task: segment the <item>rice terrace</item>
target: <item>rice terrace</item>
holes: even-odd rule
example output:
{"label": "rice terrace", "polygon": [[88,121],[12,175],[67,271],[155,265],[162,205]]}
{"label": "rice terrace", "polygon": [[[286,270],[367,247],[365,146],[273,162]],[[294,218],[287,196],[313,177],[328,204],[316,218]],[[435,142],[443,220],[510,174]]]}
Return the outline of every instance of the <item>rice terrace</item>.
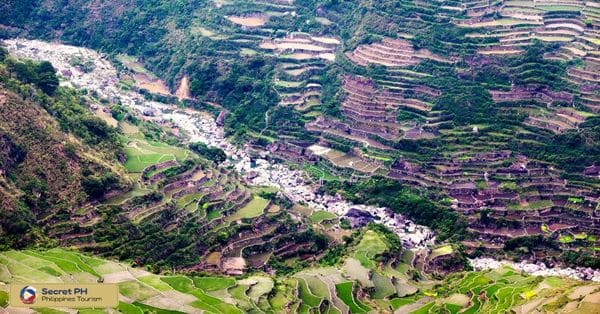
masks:
{"label": "rice terrace", "polygon": [[[339,313],[491,313],[600,313],[600,3],[595,0],[283,0],[103,1],[11,0],[0,3],[0,313]],[[73,286],[114,290],[106,304],[90,294],[79,304],[67,295]]]}

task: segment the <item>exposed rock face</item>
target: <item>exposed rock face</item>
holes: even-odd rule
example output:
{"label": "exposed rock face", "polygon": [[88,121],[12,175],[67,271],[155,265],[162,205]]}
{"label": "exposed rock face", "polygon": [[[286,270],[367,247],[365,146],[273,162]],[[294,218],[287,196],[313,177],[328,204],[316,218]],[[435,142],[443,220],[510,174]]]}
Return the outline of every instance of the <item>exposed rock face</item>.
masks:
{"label": "exposed rock face", "polygon": [[217,127],[218,126],[223,126],[226,118],[228,114],[228,112],[224,110],[223,110],[221,111],[220,111],[218,116],[216,120]]}

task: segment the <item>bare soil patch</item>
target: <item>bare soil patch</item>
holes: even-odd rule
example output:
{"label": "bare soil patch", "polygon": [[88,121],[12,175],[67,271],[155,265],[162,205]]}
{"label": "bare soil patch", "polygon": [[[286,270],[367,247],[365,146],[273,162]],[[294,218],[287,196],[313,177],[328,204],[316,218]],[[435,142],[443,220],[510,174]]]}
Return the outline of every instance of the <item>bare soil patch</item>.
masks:
{"label": "bare soil patch", "polygon": [[176,96],[180,99],[192,99],[191,94],[189,88],[189,78],[186,74],[181,80],[180,84],[175,93]]}
{"label": "bare soil patch", "polygon": [[136,73],[133,77],[135,81],[137,87],[148,90],[152,93],[166,95],[171,95],[169,89],[165,83],[161,80],[152,78],[146,74],[142,73]]}
{"label": "bare soil patch", "polygon": [[268,16],[263,14],[255,14],[257,15],[245,16],[232,16],[226,17],[228,20],[235,24],[236,24],[249,27],[258,27],[262,26],[266,24],[268,20]]}

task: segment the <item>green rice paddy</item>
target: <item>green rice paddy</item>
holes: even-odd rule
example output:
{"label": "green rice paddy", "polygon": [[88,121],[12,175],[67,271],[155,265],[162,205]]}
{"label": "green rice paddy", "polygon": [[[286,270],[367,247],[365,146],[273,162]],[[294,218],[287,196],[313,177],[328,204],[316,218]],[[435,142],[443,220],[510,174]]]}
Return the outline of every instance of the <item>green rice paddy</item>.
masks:
{"label": "green rice paddy", "polygon": [[310,218],[313,223],[320,223],[326,220],[331,220],[337,218],[337,215],[334,215],[336,214],[325,211],[314,211],[310,217]]}
{"label": "green rice paddy", "polygon": [[321,179],[325,181],[339,181],[342,179],[341,178],[332,174],[324,168],[315,166],[310,164],[305,164],[303,170],[307,173],[312,177],[316,179]]}
{"label": "green rice paddy", "polygon": [[240,209],[235,213],[227,217],[225,221],[234,221],[245,218],[252,218],[260,216],[262,214],[269,203],[269,200],[256,196],[255,196],[250,202]]}
{"label": "green rice paddy", "polygon": [[205,291],[215,291],[229,288],[237,284],[233,278],[221,277],[194,277],[193,280],[195,286]]}
{"label": "green rice paddy", "polygon": [[451,254],[453,253],[453,250],[451,245],[444,245],[433,250],[429,256],[429,259],[432,260],[440,256]]}
{"label": "green rice paddy", "polygon": [[531,202],[527,204],[511,204],[506,207],[510,210],[537,210],[548,207],[552,206],[553,204],[551,200],[539,200],[541,201],[537,201]]}
{"label": "green rice paddy", "polygon": [[345,282],[336,285],[336,289],[337,293],[340,298],[350,309],[351,313],[367,313],[370,309],[369,307],[363,304],[357,299],[354,296],[353,292],[354,282]]}
{"label": "green rice paddy", "polygon": [[[96,282],[100,278],[116,280],[122,298],[117,310],[122,313],[179,313],[201,311],[209,313],[309,312],[341,313],[347,310],[351,313],[391,312],[396,309],[400,312],[425,313],[505,313],[529,306],[546,309],[551,312],[558,312],[568,303],[574,304],[588,313],[596,313],[600,308],[600,301],[593,293],[600,290],[600,284],[555,277],[542,278],[524,275],[507,267],[491,271],[457,273],[450,276],[438,285],[410,281],[405,270],[387,264],[383,267],[372,258],[387,249],[385,242],[376,231],[367,231],[353,250],[366,260],[357,262],[352,274],[337,267],[308,268],[290,278],[278,277],[276,281],[259,273],[243,279],[215,276],[163,276],[150,273],[140,269],[136,270],[125,264],[84,255],[78,252],[61,249],[10,251],[0,253],[0,281],[7,284],[14,282]],[[0,306],[5,307],[9,296],[0,283]],[[449,249],[445,245],[436,249],[442,254],[448,253]],[[404,297],[403,289],[412,285],[416,287]],[[98,310],[84,310],[79,313],[105,313]],[[54,310],[42,309],[40,313],[58,313]],[[366,261],[371,267],[366,267],[361,264]]]}
{"label": "green rice paddy", "polygon": [[157,142],[134,139],[128,142],[124,150],[127,159],[124,165],[129,172],[140,172],[145,168],[152,165],[171,160],[178,160],[180,161],[186,158],[190,153],[185,149]]}
{"label": "green rice paddy", "polygon": [[310,307],[318,307],[323,299],[316,296],[310,291],[306,282],[304,279],[298,279],[298,284],[299,296],[303,303],[304,304]]}
{"label": "green rice paddy", "polygon": [[368,268],[373,268],[374,266],[373,258],[378,254],[385,252],[387,250],[387,246],[385,242],[381,239],[379,234],[369,229],[363,236],[361,240],[355,249],[354,257],[360,261],[362,265]]}

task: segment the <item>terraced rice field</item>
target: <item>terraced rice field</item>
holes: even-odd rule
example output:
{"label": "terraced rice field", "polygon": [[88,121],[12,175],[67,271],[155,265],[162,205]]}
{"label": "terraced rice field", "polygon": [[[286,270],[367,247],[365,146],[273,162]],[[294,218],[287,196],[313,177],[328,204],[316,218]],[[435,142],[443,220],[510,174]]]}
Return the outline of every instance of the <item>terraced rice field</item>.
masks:
{"label": "terraced rice field", "polygon": [[202,193],[196,193],[192,194],[187,194],[184,196],[178,199],[176,203],[178,209],[183,209],[183,208],[187,209],[191,212],[197,210],[198,206],[202,206],[197,202],[205,195]]}
{"label": "terraced rice field", "polygon": [[[28,280],[93,282],[101,277],[108,282],[118,282],[124,300],[118,309],[125,313],[155,312],[168,313],[203,311],[217,313],[315,311],[322,305],[330,312],[358,313],[396,309],[401,312],[432,313],[444,312],[457,313],[499,313],[515,310],[523,312],[539,309],[552,312],[564,307],[578,307],[584,311],[598,312],[598,285],[555,278],[542,279],[519,275],[508,269],[490,272],[461,274],[451,278],[443,288],[434,288],[410,281],[406,275],[409,266],[405,264],[395,267],[380,264],[376,257],[387,250],[387,245],[378,233],[367,231],[360,241],[336,267],[311,269],[276,282],[261,274],[239,280],[227,277],[160,276],[141,271],[132,271],[127,265],[101,260],[62,250],[9,252],[0,254],[0,281]],[[239,41],[249,45],[238,50],[241,55],[261,54],[266,50],[281,61],[274,82],[285,105],[292,105],[306,116],[319,115],[321,90],[317,77],[336,56],[337,39],[300,34],[267,38],[270,30],[259,28],[287,13],[262,10],[261,14],[227,16],[224,24],[235,29]],[[388,101],[399,106],[381,126],[392,127],[394,137],[412,133],[414,138],[430,136],[418,127],[424,122],[435,124],[439,122],[439,114],[432,110],[436,90],[426,90],[424,99],[399,99],[396,93],[416,89],[414,83],[429,75],[398,67],[417,64],[420,59],[437,59],[425,52],[415,51],[401,39],[389,46],[377,44],[363,45],[348,55],[359,65],[378,64],[386,67],[385,73],[374,78],[374,83],[387,91],[367,96],[380,101],[378,108],[387,109]],[[486,5],[504,5],[506,10],[496,16],[496,20],[485,20],[466,26],[486,28],[484,36],[497,39],[513,48],[487,47],[479,51],[484,55],[519,54],[531,39],[574,44],[567,48],[571,56],[584,57],[587,53],[581,44],[599,44],[598,39],[589,34],[580,35],[584,27],[573,21],[544,21],[543,12],[564,11],[581,11],[582,5],[557,5],[551,1],[492,1]],[[186,150],[141,139],[134,127],[128,126],[122,129],[131,137],[125,149],[127,160],[125,167],[131,172],[136,173],[151,165],[169,160],[183,160],[189,155]],[[336,166],[374,173],[380,167],[367,156],[358,157],[330,149],[322,155]],[[168,88],[151,76],[133,60],[124,58],[124,62],[135,72],[134,78],[139,86],[158,93],[168,93]],[[270,206],[267,200],[256,197],[226,218],[227,222],[260,216]],[[203,194],[191,192],[176,200],[178,210],[195,211]],[[227,38],[213,25],[215,29],[199,26],[192,30],[215,41]],[[547,201],[514,204],[512,210],[536,210],[553,204]],[[365,128],[362,121],[389,117],[367,112],[355,112],[356,126]],[[593,71],[582,68],[570,72],[574,80],[594,81]],[[309,172],[319,179],[336,180],[335,176],[323,169],[309,165]],[[318,211],[310,213],[310,219],[316,224],[336,217],[331,213]],[[559,242],[568,243],[587,238],[585,233],[559,234]],[[430,259],[454,253],[451,246],[443,246],[433,250]],[[189,98],[189,79],[185,76],[177,93],[180,98]],[[145,194],[146,190],[139,187],[114,203]],[[359,289],[382,303],[370,302],[356,296]],[[544,111],[531,116],[546,122],[552,119]],[[279,2],[262,5],[292,9],[291,2],[283,5]],[[412,114],[398,122],[396,111]],[[220,217],[222,211],[211,211],[209,219]],[[0,290],[0,306],[6,302],[6,293]],[[235,2],[218,0],[216,6],[229,5]],[[388,131],[366,129],[387,137]],[[323,24],[332,23],[326,18],[320,17],[316,20]],[[357,136],[348,134],[347,139],[356,141]],[[462,1],[463,9],[474,4]],[[372,157],[378,161],[391,161],[390,159]],[[354,104],[345,109],[362,109]],[[357,103],[364,94],[356,93]],[[364,142],[373,140],[362,134]],[[446,9],[461,11],[457,6]],[[582,295],[579,289],[589,289]],[[521,33],[517,28],[527,29]]]}
{"label": "terraced rice field", "polygon": [[310,217],[310,218],[313,223],[320,223],[324,221],[325,220],[329,220],[337,218],[337,215],[334,214],[330,212],[324,211],[316,211],[315,213],[314,211]]}
{"label": "terraced rice field", "polygon": [[[425,292],[421,299],[429,299],[431,295],[439,298],[419,307],[415,313],[434,313],[446,309],[453,313],[504,313],[511,310],[523,313],[529,313],[537,309],[542,309],[552,312],[556,312],[565,307],[573,308],[573,306],[595,311],[600,310],[600,302],[593,303],[585,299],[581,300],[572,294],[585,286],[589,293],[599,290],[600,285],[593,283],[584,283],[571,280],[553,277],[548,278],[523,276],[508,268],[503,268],[498,270],[481,273],[469,273],[460,275],[455,278],[448,279],[449,285],[435,291]],[[394,301],[395,306],[400,305],[399,312],[420,301],[415,296]]]}
{"label": "terraced rice field", "polygon": [[336,181],[341,180],[341,178],[332,174],[327,170],[310,164],[305,164],[304,169],[304,171],[308,173],[311,176],[317,179],[322,179],[325,181]]}
{"label": "terraced rice field", "polygon": [[266,24],[268,20],[268,16],[264,15],[260,14],[262,15],[244,16],[232,16],[226,17],[228,20],[235,24],[248,27],[258,27],[262,26]]}
{"label": "terraced rice field", "polygon": [[[120,263],[87,256],[77,252],[60,249],[45,251],[25,250],[0,252],[0,283],[25,282],[68,282],[93,283],[102,278],[105,283],[118,283],[121,299],[118,310],[123,313],[191,313],[202,311],[213,313],[280,312],[285,309],[295,312],[311,312],[325,305],[330,313],[357,313],[378,312],[395,310],[401,313],[438,313],[445,310],[451,313],[504,313],[508,311],[527,313],[537,310],[556,312],[563,308],[578,308],[585,313],[597,313],[600,309],[600,284],[555,277],[544,278],[522,275],[507,267],[492,271],[459,273],[448,277],[442,285],[428,284],[426,280],[419,283],[409,282],[420,287],[411,291],[409,296],[397,297],[409,280],[402,268],[393,269],[388,265],[381,271],[371,268],[364,268],[357,260],[351,270],[361,269],[362,274],[351,274],[346,270],[333,267],[304,269],[291,278],[274,281],[269,277],[259,274],[242,279],[214,276],[158,275]],[[378,241],[371,234],[358,245],[363,252],[372,246],[378,247]],[[6,306],[7,286],[0,285],[0,306]],[[359,290],[372,287],[367,293],[376,302],[357,297]],[[363,254],[367,256],[380,251],[382,247]],[[355,280],[347,280],[354,277],[363,277]],[[105,311],[92,310],[101,314]],[[49,310],[42,313],[55,313]]]}
{"label": "terraced rice field", "polygon": [[379,165],[377,163],[358,157],[349,155],[341,151],[317,145],[313,145],[308,148],[314,153],[325,158],[336,166],[343,168],[350,168],[362,172],[372,173],[379,169]]}
{"label": "terraced rice field", "polygon": [[354,282],[345,282],[336,285],[336,290],[340,298],[345,304],[349,306],[351,313],[367,313],[370,309],[369,307],[363,304],[357,299],[354,296]]}
{"label": "terraced rice field", "polygon": [[335,60],[335,49],[342,43],[337,39],[332,37],[316,36],[307,33],[291,32],[280,38],[265,38],[258,46],[260,52],[272,54],[278,57],[277,72],[273,82],[281,99],[280,104],[284,106],[293,105],[296,110],[306,115],[311,112],[316,113],[320,112],[321,94],[320,75],[328,62]]}
{"label": "terraced rice field", "polygon": [[[171,306],[165,308],[185,308],[184,304],[179,303],[167,295],[172,289],[167,285],[161,282],[159,277],[150,273],[140,270],[133,271],[126,265],[90,257],[75,252],[58,249],[54,249],[47,251],[8,251],[0,254],[0,264],[7,270],[0,276],[0,281],[5,283],[22,282],[59,282],[94,283],[102,277],[106,283],[118,283],[122,296],[145,302],[142,307],[147,306],[151,307],[161,302]],[[119,307],[125,313],[141,313],[141,308],[133,304],[122,303]],[[5,289],[0,286],[0,290]]]}
{"label": "terraced rice field", "polygon": [[127,143],[127,145],[124,149],[127,159],[124,165],[129,172],[140,172],[145,168],[149,166],[170,160],[176,160],[181,161],[191,154],[186,150],[182,148],[167,145],[162,143],[156,142],[133,139]]}
{"label": "terraced rice field", "polygon": [[446,245],[437,248],[433,250],[429,256],[429,259],[433,260],[434,259],[440,256],[451,254],[452,254],[453,250],[453,249],[450,245]]}
{"label": "terraced rice field", "polygon": [[233,278],[221,277],[194,277],[193,280],[195,286],[203,290],[208,292],[212,291],[216,291],[229,288],[234,286],[236,282]]}
{"label": "terraced rice field", "polygon": [[354,251],[354,257],[359,260],[362,265],[369,268],[374,268],[374,264],[372,260],[374,259],[375,255],[385,252],[387,250],[387,246],[385,243],[376,232],[369,230],[365,234],[359,243],[356,247]]}
{"label": "terraced rice field", "polygon": [[379,299],[385,299],[393,295],[397,292],[395,287],[392,282],[389,278],[374,271],[372,278],[372,280],[375,286],[375,291],[372,298]]}
{"label": "terraced rice field", "polygon": [[264,213],[265,208],[269,205],[269,201],[260,197],[255,196],[251,201],[232,215],[229,216],[225,219],[228,221],[234,221],[245,218],[252,218],[257,217]]}
{"label": "terraced rice field", "polygon": [[[68,251],[61,249],[54,249],[47,251],[7,251],[0,254],[0,282],[6,283],[21,282],[36,282],[59,283],[64,282],[95,283],[101,278],[107,283],[118,283],[121,301],[117,310],[123,313],[188,313],[197,312],[201,310],[212,313],[243,313],[236,306],[237,300],[230,298],[229,303],[223,301],[224,298],[209,295],[230,289],[241,285],[252,285],[246,297],[256,301],[272,290],[273,284],[269,278],[257,276],[238,282],[233,278],[209,277],[160,276],[138,269],[134,269],[125,264],[89,257],[76,252]],[[0,285],[0,306],[5,306],[7,297],[6,286]],[[79,313],[89,312],[93,310],[83,310]],[[99,313],[106,313],[102,310],[94,310]],[[44,312],[53,312],[49,310]]]}

